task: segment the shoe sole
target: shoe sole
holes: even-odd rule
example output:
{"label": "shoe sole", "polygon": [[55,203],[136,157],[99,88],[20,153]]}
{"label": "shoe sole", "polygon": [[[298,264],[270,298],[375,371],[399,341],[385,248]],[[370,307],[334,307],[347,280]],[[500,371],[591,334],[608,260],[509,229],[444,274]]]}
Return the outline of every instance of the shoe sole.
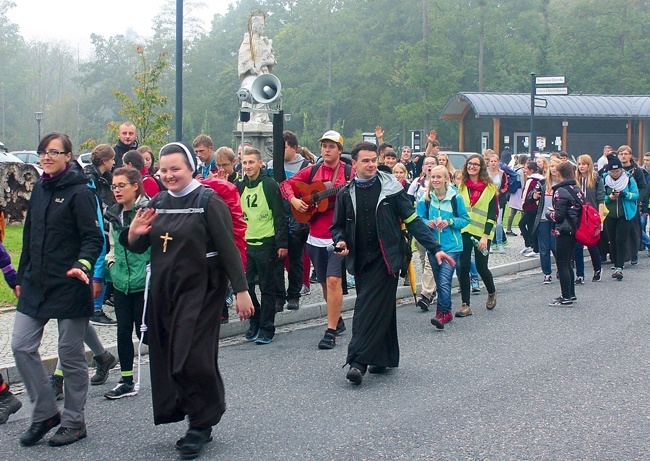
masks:
{"label": "shoe sole", "polygon": [[357,386],[361,384],[363,379],[363,375],[360,372],[356,373],[352,373],[349,371],[346,375],[346,379],[352,383],[352,384],[357,385]]}
{"label": "shoe sole", "polygon": [[272,337],[271,339],[259,339],[255,341],[255,344],[260,345],[264,345],[269,344],[273,341]]}
{"label": "shoe sole", "polygon": [[465,314],[458,312],[456,312],[455,315],[455,317],[460,318],[462,318],[473,315],[473,313],[469,313]]}
{"label": "shoe sole", "polygon": [[[182,449],[182,445],[184,441],[184,437],[183,437],[177,441],[174,446],[176,450],[180,450]],[[205,443],[208,443],[213,441],[213,436],[211,436],[207,439]]]}
{"label": "shoe sole", "polygon": [[57,446],[55,447],[69,445],[87,437],[87,432],[85,429],[81,434],[73,440],[70,440],[63,442],[52,441],[52,439],[49,440],[48,443],[50,446]]}
{"label": "shoe sole", "polygon": [[444,324],[436,319],[434,318],[431,319],[431,324],[440,330],[444,329]]}
{"label": "shoe sole", "polygon": [[108,323],[96,321],[90,320],[90,323],[96,326],[117,326],[117,322],[113,323]]}
{"label": "shoe sole", "polygon": [[138,395],[138,391],[135,391],[134,389],[134,391],[119,395],[120,396],[110,396],[106,394],[104,396],[106,399],[111,400],[117,400],[122,398],[136,396]]}

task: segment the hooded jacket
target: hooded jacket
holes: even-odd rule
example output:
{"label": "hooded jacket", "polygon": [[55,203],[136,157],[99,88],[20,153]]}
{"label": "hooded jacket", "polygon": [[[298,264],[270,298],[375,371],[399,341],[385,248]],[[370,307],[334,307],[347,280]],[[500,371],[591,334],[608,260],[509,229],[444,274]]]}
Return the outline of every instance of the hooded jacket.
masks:
{"label": "hooded jacket", "polygon": [[538,186],[544,178],[541,174],[537,173],[532,173],[528,178],[524,187],[522,194],[522,207],[523,211],[528,212],[533,212],[537,211],[539,200],[534,198],[534,194],[536,190],[539,190]]}
{"label": "hooded jacket", "polygon": [[104,237],[97,218],[97,205],[95,194],[88,186],[88,179],[76,163],[72,162],[66,171],[49,180],[41,179],[35,184],[28,207],[23,234],[23,246],[18,273],[17,284],[21,286],[21,295],[18,301],[17,311],[34,318],[67,318],[90,317],[93,312],[93,299],[91,286],[76,278],[67,276],[66,272],[72,268],[80,268],[89,275],[104,247]]}
{"label": "hooded jacket", "polygon": [[[416,207],[416,211],[418,215],[440,244],[443,251],[447,253],[462,252],[463,248],[461,229],[469,224],[470,219],[465,206],[464,200],[452,186],[448,186],[445,198],[441,201],[436,198],[435,191],[431,193],[428,214],[425,198],[419,200]],[[429,228],[427,222],[436,218],[449,221],[449,225],[442,230]],[[456,200],[456,207],[457,215],[454,215],[451,200]]]}
{"label": "hooded jacket", "polygon": [[[553,196],[553,210],[546,213],[547,218],[555,222],[555,230],[561,235],[575,235],[581,216],[582,206],[585,202],[584,196],[574,179],[567,179],[553,186],[554,195]],[[577,194],[578,200],[573,196]],[[571,189],[574,194],[570,193]]]}
{"label": "hooded jacket", "polygon": [[[405,193],[402,185],[393,176],[378,170],[377,175],[381,186],[381,190],[375,211],[376,215],[377,233],[383,259],[389,273],[397,278],[402,267],[404,259],[400,221],[404,223],[411,234],[434,256],[442,248],[420,218],[417,217],[411,201]],[[332,225],[330,229],[335,246],[340,240],[345,242],[350,252],[346,258],[346,268],[351,274],[355,274],[355,241],[357,212],[356,207],[356,187],[353,180],[337,194]]]}

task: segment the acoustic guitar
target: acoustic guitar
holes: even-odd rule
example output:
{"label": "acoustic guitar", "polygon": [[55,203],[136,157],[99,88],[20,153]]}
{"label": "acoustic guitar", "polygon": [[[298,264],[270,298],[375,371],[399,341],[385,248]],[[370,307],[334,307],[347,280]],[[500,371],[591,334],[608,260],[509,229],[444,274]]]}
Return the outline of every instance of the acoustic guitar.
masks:
{"label": "acoustic guitar", "polygon": [[308,223],[315,214],[325,212],[328,208],[330,202],[326,199],[338,193],[346,184],[334,187],[331,182],[315,181],[309,184],[298,181],[293,184],[293,191],[295,196],[305,202],[309,207],[307,211],[301,212],[292,206],[291,208],[293,215],[298,222],[303,223]]}

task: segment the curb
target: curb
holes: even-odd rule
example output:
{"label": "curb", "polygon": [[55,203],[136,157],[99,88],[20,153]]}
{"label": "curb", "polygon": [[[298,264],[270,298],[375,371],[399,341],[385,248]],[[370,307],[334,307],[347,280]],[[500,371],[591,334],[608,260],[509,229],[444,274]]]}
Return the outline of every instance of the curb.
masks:
{"label": "curb", "polygon": [[[275,322],[276,327],[322,318],[325,319],[327,315],[326,302],[317,303],[301,306],[299,310],[293,311],[284,311],[275,315]],[[494,277],[509,275],[540,267],[539,258],[533,258],[495,266],[490,269]],[[249,323],[234,321],[222,325],[220,331],[220,339],[228,338],[245,334]],[[8,385],[20,383],[21,379],[15,364],[0,368],[0,372]],[[343,298],[342,312],[353,310],[357,295],[348,295]],[[52,374],[56,366],[57,356],[43,357],[42,361],[48,373]],[[413,297],[410,287],[398,286],[396,300]],[[117,356],[117,344],[106,346],[106,350]],[[92,353],[87,350],[86,357],[90,364],[93,358]],[[452,287],[458,286],[458,280],[454,277]],[[143,345],[143,355],[148,354],[148,348]],[[137,350],[138,343],[134,341],[134,346]],[[422,285],[418,284],[418,293]]]}

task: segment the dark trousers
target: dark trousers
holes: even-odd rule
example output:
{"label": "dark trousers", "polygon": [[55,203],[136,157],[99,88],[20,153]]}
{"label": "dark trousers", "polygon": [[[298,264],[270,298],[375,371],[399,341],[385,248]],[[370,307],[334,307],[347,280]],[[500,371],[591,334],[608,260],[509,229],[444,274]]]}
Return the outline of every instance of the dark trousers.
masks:
{"label": "dark trousers", "polygon": [[[286,267],[288,274],[288,286],[286,292],[286,300],[300,299],[300,292],[302,287],[304,247],[308,234],[307,232],[301,232],[297,234],[289,234],[288,247],[288,254],[286,259],[279,261],[279,274],[276,279],[278,293],[284,293],[284,271]],[[284,296],[280,299],[284,300]]]}
{"label": "dark trousers", "polygon": [[[471,235],[468,233],[462,233],[463,245],[463,250],[460,259],[460,282],[462,302],[470,306],[470,276],[471,254],[474,250],[476,267],[479,274],[489,294],[495,293],[496,289],[494,283],[492,274],[488,267],[489,254],[484,256],[480,251],[475,249],[470,239]],[[489,251],[491,241],[488,241],[488,249]]]}
{"label": "dark trousers", "polygon": [[569,298],[575,295],[574,273],[571,261],[574,253],[574,249],[576,241],[574,235],[558,235],[556,239],[556,263],[559,275],[561,288],[561,294],[563,298]]}
{"label": "dark trousers", "polygon": [[537,212],[535,211],[526,211],[521,213],[522,215],[519,224],[520,230],[525,242],[525,247],[532,247],[535,253],[539,253],[539,247],[536,232],[533,232],[534,224]]}
{"label": "dark trousers", "polygon": [[[584,277],[585,273],[584,258],[584,247],[582,244],[576,243],[574,251],[574,256],[576,271],[576,275],[579,277]],[[594,272],[600,271],[602,268],[602,262],[600,253],[597,244],[593,246],[588,248]]]}
{"label": "dark trousers", "polygon": [[133,330],[134,326],[139,339],[141,335],[140,329],[142,322],[142,318],[144,306],[144,292],[139,292],[126,294],[115,288],[114,293],[114,299],[115,311],[117,322],[117,346],[119,359],[122,372],[132,372],[133,368],[134,354],[134,349],[132,340]]}
{"label": "dark trousers", "polygon": [[[247,245],[247,269],[246,274],[249,291],[255,310],[254,314],[250,320],[252,324],[258,324],[260,329],[260,334],[264,334],[273,336],[275,331],[274,320],[276,312],[275,304],[276,290],[277,286],[276,281],[276,271],[278,263],[277,252],[275,244],[267,243],[260,245]],[[261,304],[258,300],[255,291],[255,286],[259,282],[261,297]]]}
{"label": "dark trousers", "polygon": [[614,266],[623,269],[626,257],[626,251],[628,247],[628,241],[631,237],[632,221],[625,220],[625,217],[615,218],[608,215],[604,221],[604,225],[607,231],[610,243],[610,254]]}

